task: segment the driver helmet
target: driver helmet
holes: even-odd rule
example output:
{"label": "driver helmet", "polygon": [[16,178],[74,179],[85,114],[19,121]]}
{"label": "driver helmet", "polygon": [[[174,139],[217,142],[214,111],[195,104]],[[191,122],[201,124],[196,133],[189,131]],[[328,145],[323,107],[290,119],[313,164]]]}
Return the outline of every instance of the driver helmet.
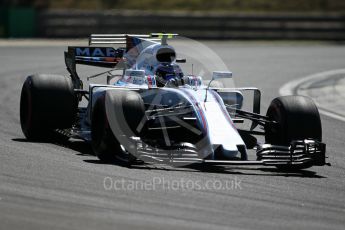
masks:
{"label": "driver helmet", "polygon": [[167,82],[173,79],[180,79],[184,76],[183,75],[181,68],[178,65],[169,63],[165,64],[160,64],[156,69],[155,73],[158,87],[162,87],[166,85]]}

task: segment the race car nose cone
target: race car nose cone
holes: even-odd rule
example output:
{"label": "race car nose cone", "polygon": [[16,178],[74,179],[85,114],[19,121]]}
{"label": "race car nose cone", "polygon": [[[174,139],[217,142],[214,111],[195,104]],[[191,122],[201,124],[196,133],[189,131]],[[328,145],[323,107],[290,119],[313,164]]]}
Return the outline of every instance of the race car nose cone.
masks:
{"label": "race car nose cone", "polygon": [[213,144],[214,154],[214,159],[219,160],[226,159],[230,159],[237,158],[239,156],[239,152],[237,148],[236,149],[232,148],[228,148],[231,146],[219,145],[215,144],[214,146]]}

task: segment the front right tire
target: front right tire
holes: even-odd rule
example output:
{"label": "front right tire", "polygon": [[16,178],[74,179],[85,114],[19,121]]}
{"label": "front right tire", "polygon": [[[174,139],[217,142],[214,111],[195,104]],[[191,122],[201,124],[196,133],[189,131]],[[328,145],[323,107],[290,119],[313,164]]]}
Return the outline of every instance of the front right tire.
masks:
{"label": "front right tire", "polygon": [[[124,148],[128,147],[123,142],[127,141],[130,136],[139,136],[144,132],[145,128],[140,131],[140,132],[136,130],[139,124],[145,116],[145,108],[144,103],[141,97],[137,92],[126,90],[108,90],[101,96],[95,102],[92,114],[91,128],[92,148],[96,155],[102,162],[113,163],[123,155]],[[108,98],[111,108],[116,112],[114,117],[109,118],[106,111],[106,97]],[[112,122],[115,122],[116,130],[112,129]]]}

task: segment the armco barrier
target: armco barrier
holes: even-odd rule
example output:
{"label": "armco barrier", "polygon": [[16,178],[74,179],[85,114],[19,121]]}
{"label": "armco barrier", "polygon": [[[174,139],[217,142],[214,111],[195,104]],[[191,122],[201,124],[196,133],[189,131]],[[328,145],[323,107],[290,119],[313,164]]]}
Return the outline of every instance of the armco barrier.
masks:
{"label": "armco barrier", "polygon": [[36,11],[32,8],[13,8],[8,10],[8,36],[11,37],[19,38],[24,37],[34,37],[35,35],[35,26],[36,22],[35,17],[35,13]]}
{"label": "armco barrier", "polygon": [[159,13],[135,11],[93,11],[71,10],[49,10],[38,13],[37,20],[38,36],[43,37],[65,38],[78,37],[85,37],[92,33],[137,33],[160,32],[164,31],[178,33],[187,37],[205,39],[306,39],[329,40],[345,40],[345,14],[238,14],[176,13]]}
{"label": "armco barrier", "polygon": [[3,8],[0,7],[0,38],[7,37],[7,30],[8,24],[7,20],[8,18],[7,13],[7,9]]}
{"label": "armco barrier", "polygon": [[10,7],[11,8],[0,7],[0,37],[19,38],[29,38],[37,36],[35,32],[36,21],[36,9],[28,7],[24,8],[20,8]]}

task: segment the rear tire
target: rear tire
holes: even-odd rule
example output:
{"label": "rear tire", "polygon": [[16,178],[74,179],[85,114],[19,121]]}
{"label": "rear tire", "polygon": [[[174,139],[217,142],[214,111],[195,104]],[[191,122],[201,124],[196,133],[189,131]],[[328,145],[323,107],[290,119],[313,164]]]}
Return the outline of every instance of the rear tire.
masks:
{"label": "rear tire", "polygon": [[[292,140],[302,140],[310,138],[320,141],[322,140],[322,130],[320,116],[317,108],[312,99],[304,96],[285,96],[276,98],[271,102],[266,115],[269,119],[278,123],[277,125],[266,125],[265,130],[265,137],[266,143],[277,145],[289,146]],[[311,167],[313,164],[307,164],[303,165],[296,165],[280,166],[276,168],[284,170],[296,170]]]}
{"label": "rear tire", "polygon": [[58,136],[60,136],[53,130],[71,128],[73,123],[74,123],[77,111],[78,101],[74,92],[73,84],[71,78],[65,76],[45,74],[30,75],[24,83],[22,88],[20,104],[20,119],[22,131],[27,139],[36,141],[49,140]]}

